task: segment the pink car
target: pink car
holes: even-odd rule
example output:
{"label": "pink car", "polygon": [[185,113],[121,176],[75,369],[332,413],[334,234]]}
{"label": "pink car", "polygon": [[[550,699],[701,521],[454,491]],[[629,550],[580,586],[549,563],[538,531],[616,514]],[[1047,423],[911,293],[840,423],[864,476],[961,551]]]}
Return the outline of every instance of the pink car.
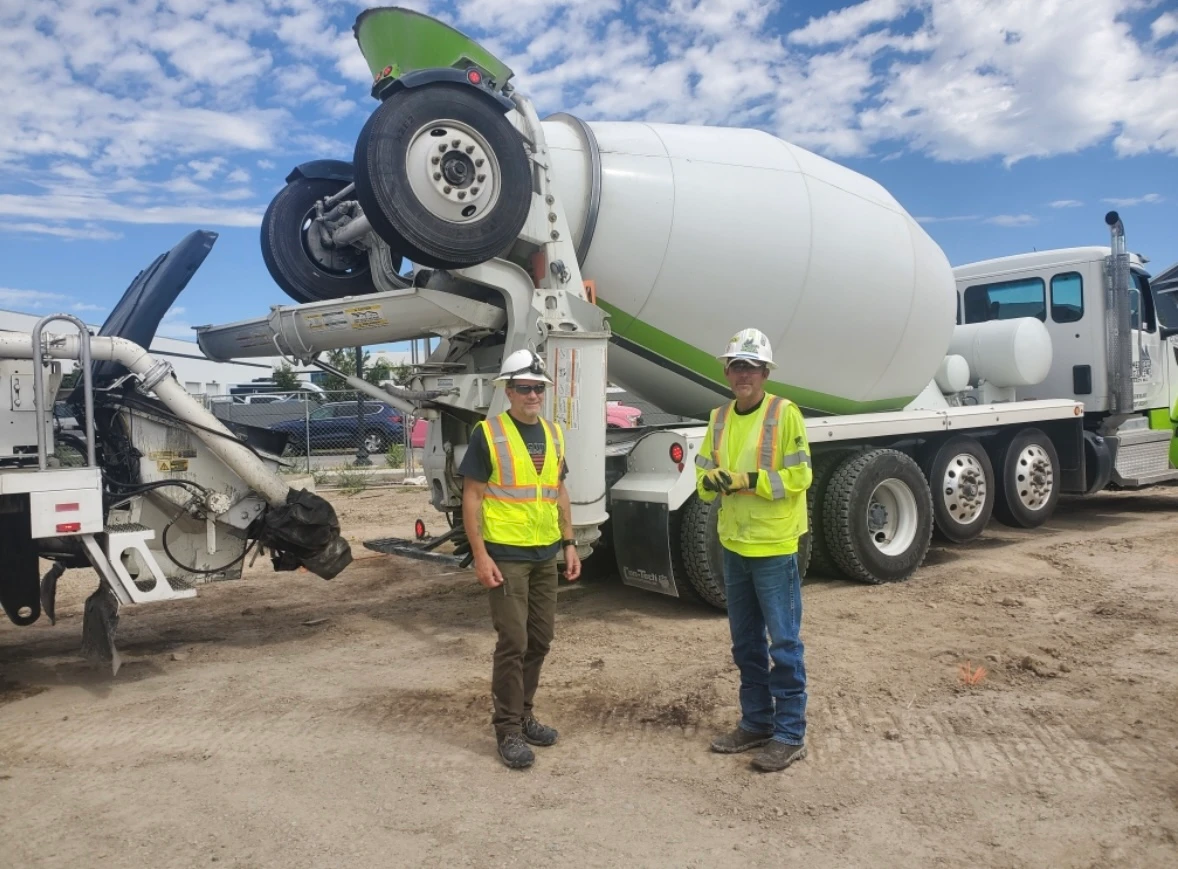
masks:
{"label": "pink car", "polygon": [[[641,425],[642,411],[638,408],[612,401],[607,403],[607,428],[629,428]],[[424,448],[428,423],[426,419],[418,418],[411,429],[410,439],[411,447],[415,449]]]}

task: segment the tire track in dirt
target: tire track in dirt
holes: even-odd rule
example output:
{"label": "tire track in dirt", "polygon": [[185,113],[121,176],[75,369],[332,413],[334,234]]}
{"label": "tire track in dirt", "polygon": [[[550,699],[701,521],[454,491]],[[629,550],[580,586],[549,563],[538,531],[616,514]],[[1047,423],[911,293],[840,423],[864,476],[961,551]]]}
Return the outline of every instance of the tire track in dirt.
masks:
{"label": "tire track in dirt", "polygon": [[[119,764],[148,764],[184,758],[206,760],[213,756],[324,757],[370,748],[425,729],[449,742],[472,749],[490,741],[490,697],[482,683],[476,688],[448,691],[421,689],[387,691],[362,698],[340,696],[313,703],[303,696],[259,698],[245,693],[173,716],[148,703],[84,713],[39,729],[0,725],[0,756],[7,764],[30,763],[68,765],[105,758]],[[931,710],[905,719],[900,730],[894,717],[865,703],[824,703],[812,707],[809,742],[811,763],[830,774],[867,782],[896,780],[927,783],[966,779],[1010,784],[1020,789],[1061,782],[1082,784],[1095,779],[1119,788],[1143,770],[1157,773],[1176,765],[1146,742],[1127,737],[1102,744],[1082,737],[1068,724],[1042,724],[1022,714],[1004,714],[999,721],[988,720],[980,707],[956,708],[952,715]],[[688,748],[699,765],[712,762],[706,750],[695,751],[723,726],[703,701],[698,715],[682,704],[660,707],[635,700],[591,710],[584,695],[556,695],[545,703],[560,726],[566,743],[575,743],[562,760],[579,766],[614,756],[619,746]],[[431,767],[462,768],[483,751],[443,752],[427,760]],[[984,729],[970,725],[970,721],[985,721]]]}

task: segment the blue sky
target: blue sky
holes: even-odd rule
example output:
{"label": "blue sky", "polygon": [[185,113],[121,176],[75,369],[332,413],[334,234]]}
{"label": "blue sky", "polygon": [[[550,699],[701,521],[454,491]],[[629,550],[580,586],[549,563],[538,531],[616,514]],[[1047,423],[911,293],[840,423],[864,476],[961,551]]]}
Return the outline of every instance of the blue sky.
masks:
{"label": "blue sky", "polygon": [[[565,109],[585,118],[760,127],[881,181],[926,227],[954,264],[1046,247],[1108,243],[1102,215],[1117,207],[1125,221],[1130,249],[1146,254],[1157,272],[1178,257],[1178,3],[1146,0],[871,0],[856,4],[770,0],[579,0],[431,0],[410,3],[477,37],[514,68],[517,86],[533,96],[541,115]],[[190,325],[259,316],[288,300],[267,275],[257,240],[261,214],[293,165],[317,157],[350,159],[356,136],[373,107],[369,76],[350,29],[363,4],[325,0],[43,0],[0,8],[0,157],[0,308],[30,311],[71,310],[99,323],[139,270],[194,228],[213,229],[221,238],[165,322],[163,334],[191,338]]]}

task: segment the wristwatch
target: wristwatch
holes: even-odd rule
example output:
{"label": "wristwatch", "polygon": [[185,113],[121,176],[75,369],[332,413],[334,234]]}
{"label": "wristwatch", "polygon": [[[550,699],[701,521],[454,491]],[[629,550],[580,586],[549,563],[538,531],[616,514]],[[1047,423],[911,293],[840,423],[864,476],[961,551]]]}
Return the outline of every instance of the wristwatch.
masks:
{"label": "wristwatch", "polygon": [[571,546],[575,548],[576,546],[576,541],[573,539],[562,539],[561,544],[561,549]]}

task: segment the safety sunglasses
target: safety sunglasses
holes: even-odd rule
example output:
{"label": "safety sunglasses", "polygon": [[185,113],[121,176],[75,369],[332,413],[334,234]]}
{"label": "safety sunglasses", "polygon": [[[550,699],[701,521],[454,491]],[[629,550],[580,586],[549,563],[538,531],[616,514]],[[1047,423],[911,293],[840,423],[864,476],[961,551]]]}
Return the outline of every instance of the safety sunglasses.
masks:
{"label": "safety sunglasses", "polygon": [[546,386],[545,384],[536,384],[532,385],[513,385],[509,388],[521,395],[527,395],[533,393],[540,395],[544,394]]}
{"label": "safety sunglasses", "polygon": [[746,372],[759,371],[765,367],[762,365],[742,360],[737,360],[730,363],[728,367],[729,371],[742,372]]}

